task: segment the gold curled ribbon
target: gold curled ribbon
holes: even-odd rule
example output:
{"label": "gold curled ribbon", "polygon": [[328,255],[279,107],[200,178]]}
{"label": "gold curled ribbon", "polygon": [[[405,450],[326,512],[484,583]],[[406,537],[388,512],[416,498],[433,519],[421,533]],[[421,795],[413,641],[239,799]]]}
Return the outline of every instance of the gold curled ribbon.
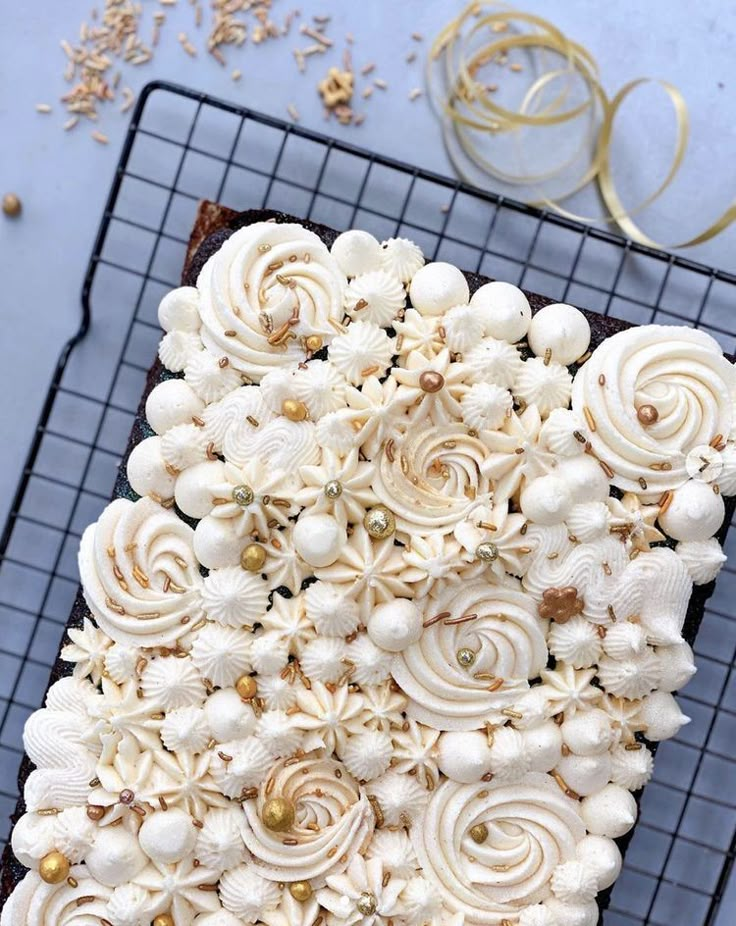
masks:
{"label": "gold curled ribbon", "polygon": [[[648,247],[674,249],[692,247],[712,239],[736,221],[736,202],[732,202],[717,220],[699,234],[683,242],[667,245],[659,244],[641,229],[633,217],[653,204],[671,184],[683,164],[689,137],[689,120],[686,102],[677,87],[663,80],[640,78],[628,82],[610,99],[600,83],[597,62],[591,53],[546,19],[491,0],[475,0],[442,29],[430,48],[427,71],[428,94],[441,121],[445,147],[458,175],[469,184],[475,181],[467,163],[487,176],[515,186],[531,186],[540,192],[538,198],[527,200],[532,205],[545,207],[576,221],[614,223],[629,238]],[[659,186],[632,209],[625,206],[612,174],[612,146],[617,115],[630,96],[645,85],[656,85],[664,91],[675,113],[676,135],[671,164]],[[579,142],[572,154],[550,169],[535,172],[524,169],[524,151],[520,130],[564,125],[585,119]],[[493,61],[504,61],[513,49],[526,53],[538,73],[515,110],[496,103],[489,88],[478,77],[479,70]],[[519,171],[504,170],[479,148],[478,138],[505,134],[512,134],[517,146]],[[594,181],[607,212],[602,218],[580,216],[563,207],[562,203]],[[584,164],[581,175],[564,191],[552,197],[544,193],[541,185],[561,177],[581,159]],[[563,86],[547,101],[543,95],[559,83]],[[583,101],[573,101],[576,86],[584,91]],[[548,67],[549,54],[563,61]]]}

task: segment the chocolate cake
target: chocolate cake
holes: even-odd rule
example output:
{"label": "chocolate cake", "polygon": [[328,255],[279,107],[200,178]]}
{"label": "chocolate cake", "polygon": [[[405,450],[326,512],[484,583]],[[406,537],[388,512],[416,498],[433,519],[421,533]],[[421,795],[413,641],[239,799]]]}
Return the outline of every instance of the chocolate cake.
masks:
{"label": "chocolate cake", "polygon": [[[672,328],[633,329],[627,322],[572,308],[445,265],[426,264],[410,242],[379,242],[263,209],[241,212],[203,201],[190,240],[180,289],[162,302],[162,358],[152,366],[113,494],[126,501],[85,533],[80,561],[85,588],[77,597],[50,685],[75,671],[90,717],[103,718],[84,735],[97,737],[81,825],[76,800],[43,804],[56,785],[33,786],[31,814],[21,796],[13,821],[26,827],[15,847],[41,874],[25,892],[44,892],[39,926],[50,926],[72,902],[105,926],[262,923],[331,923],[532,926],[589,926],[607,901],[632,829],[624,791],[639,797],[658,741],[674,734],[680,722],[669,693],[690,675],[692,645],[714,584],[736,492],[736,456],[731,443],[736,378],[705,335]],[[122,604],[135,581],[147,596],[154,581],[132,557],[130,575],[117,541],[155,521],[179,551],[158,576],[188,604],[142,612]],[[152,741],[161,764],[185,754],[193,770],[204,754],[213,771],[192,770],[191,780],[207,781],[193,798],[171,783],[125,775],[140,769]],[[124,697],[128,670],[153,720],[113,723],[101,700]],[[295,767],[311,782],[334,776],[342,809],[309,808],[288,769]],[[265,311],[241,338],[239,310],[222,321],[235,277]],[[333,731],[322,729],[313,699],[342,691],[356,711]],[[396,424],[360,415],[361,389],[388,390],[395,389]],[[255,493],[241,478],[265,428],[274,432],[260,452],[261,510],[251,513]],[[351,578],[366,548],[383,556],[375,593]],[[172,404],[198,403],[184,419],[150,394],[171,378],[188,384]],[[34,753],[53,752],[57,727],[48,716],[26,730]],[[27,871],[6,847],[0,901],[4,905]],[[218,276],[211,260],[245,228],[256,232]],[[326,457],[333,468],[351,458],[350,477],[321,482]],[[162,888],[166,868],[194,876],[190,887]],[[411,478],[424,434],[442,436]],[[341,829],[343,853],[322,851],[319,839]],[[243,845],[216,845],[215,832],[234,826]],[[278,355],[270,367],[256,358],[259,337]],[[624,379],[643,354],[646,376],[634,385]],[[119,601],[106,583],[105,549],[121,592]],[[491,588],[504,614],[480,613]],[[22,794],[35,767],[26,756],[18,776]],[[524,806],[518,823],[503,815],[511,799]],[[661,581],[661,610],[643,600]],[[141,856],[121,882],[125,852]],[[48,710],[70,710],[66,688]],[[236,414],[252,430],[231,439]],[[20,899],[22,916],[1,926],[31,926]],[[332,346],[360,322],[362,335]],[[595,349],[623,343],[610,358]],[[441,833],[465,827],[454,843]],[[123,742],[127,753],[107,762]]]}

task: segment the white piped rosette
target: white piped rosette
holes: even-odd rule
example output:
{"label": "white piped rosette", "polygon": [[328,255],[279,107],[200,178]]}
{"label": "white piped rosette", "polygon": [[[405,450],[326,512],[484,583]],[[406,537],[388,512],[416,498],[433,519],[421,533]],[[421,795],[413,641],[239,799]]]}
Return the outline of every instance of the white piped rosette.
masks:
{"label": "white piped rosette", "polygon": [[695,671],[692,651],[682,638],[692,587],[713,581],[725,558],[717,535],[736,485],[735,372],[711,337],[685,328],[635,327],[607,339],[586,359],[591,333],[587,317],[569,305],[551,305],[533,315],[525,294],[511,284],[491,283],[470,294],[467,276],[447,263],[425,264],[419,247],[401,238],[380,243],[365,231],[341,234],[330,251],[317,235],[293,223],[260,222],[237,230],[207,262],[195,286],[175,289],[160,302],[161,360],[175,377],[154,389],[145,407],[154,436],[141,443],[127,465],[129,485],[142,499],[115,499],[83,534],[78,563],[89,613],[61,653],[73,666],[27,723],[23,743],[35,767],[25,783],[26,812],[12,834],[15,854],[31,870],[4,907],[1,926],[139,926],[161,915],[205,926],[255,922],[278,926],[395,921],[404,924],[557,926],[596,922],[596,894],[612,885],[621,867],[616,840],[635,825],[637,791],[653,773],[650,744],[673,736],[688,720],[672,695]]}

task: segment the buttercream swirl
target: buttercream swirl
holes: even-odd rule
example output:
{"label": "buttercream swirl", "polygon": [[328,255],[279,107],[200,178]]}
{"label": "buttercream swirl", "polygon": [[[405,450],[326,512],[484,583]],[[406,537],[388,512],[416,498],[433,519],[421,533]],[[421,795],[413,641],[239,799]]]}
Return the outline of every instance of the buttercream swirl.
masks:
{"label": "buttercream swirl", "polygon": [[291,364],[305,355],[301,340],[308,335],[320,335],[326,344],[337,333],[331,322],[340,323],[346,280],[336,262],[320,239],[313,233],[296,224],[264,223],[254,224],[236,231],[206,263],[197,281],[200,296],[199,309],[202,322],[201,335],[204,347],[218,358],[227,357],[234,368],[257,381],[271,369]]}
{"label": "buttercream swirl", "polygon": [[[501,719],[500,711],[514,702],[546,665],[548,655],[544,634],[544,625],[538,616],[532,599],[515,586],[495,586],[483,580],[476,580],[457,591],[453,589],[435,603],[425,620],[446,612],[447,616],[426,627],[420,640],[402,652],[393,665],[392,676],[410,699],[407,710],[410,716],[439,730],[471,730]],[[462,657],[464,651],[472,653],[472,657]]]}
{"label": "buttercream swirl", "polygon": [[102,513],[98,521],[84,531],[79,552],[79,568],[86,601],[99,626],[116,642],[154,646],[171,644],[187,631],[187,624],[196,622],[201,615],[201,578],[192,547],[193,530],[172,512],[163,508],[147,497],[134,502],[122,498],[114,500]]}
{"label": "buttercream swirl", "polygon": [[436,427],[416,427],[411,429],[390,448],[383,448],[372,487],[378,498],[394,512],[398,528],[409,534],[450,533],[456,524],[463,519],[474,506],[490,498],[491,480],[480,472],[488,452],[480,438],[470,436],[461,424],[452,423]]}
{"label": "buttercream swirl", "polygon": [[[425,877],[437,885],[448,908],[464,915],[466,923],[487,926],[499,926],[504,920],[515,919],[523,908],[550,897],[550,878],[558,865],[575,857],[576,845],[586,834],[576,802],[565,796],[548,775],[529,773],[511,785],[484,784],[463,785],[447,779],[431,797],[422,824],[411,829],[412,840]],[[470,829],[482,824],[487,828],[487,838],[480,845],[471,838]]]}
{"label": "buttercream swirl", "polygon": [[[705,332],[678,326],[649,325],[633,328],[613,336],[600,345],[575,377],[572,394],[573,410],[589,424],[588,435],[594,453],[610,467],[614,474],[611,481],[618,488],[635,492],[647,499],[657,498],[665,491],[676,487],[687,481],[686,459],[689,452],[700,445],[707,445],[718,435],[728,435],[733,424],[736,393],[736,370],[723,355],[719,344]],[[644,405],[653,406],[657,413],[657,421],[648,425],[640,421],[636,411]]]}
{"label": "buttercream swirl", "polygon": [[56,885],[45,884],[36,872],[29,872],[15,891],[3,909],[0,919],[1,926],[98,926],[106,917],[108,900],[112,892],[111,888],[103,886],[88,874],[85,865],[72,867],[70,874],[77,884],[73,887],[66,881]]}
{"label": "buttercream swirl", "polygon": [[[316,756],[308,756],[298,761],[283,761],[274,766],[259,791],[257,800],[244,803],[245,821],[242,836],[260,874],[269,880],[282,881],[308,880],[323,883],[326,876],[344,869],[352,856],[365,846],[373,831],[374,815],[370,803],[348,771],[337,760]],[[264,805],[269,798],[276,795],[288,800],[295,808],[295,822],[287,834],[273,832],[264,825],[261,818]]]}

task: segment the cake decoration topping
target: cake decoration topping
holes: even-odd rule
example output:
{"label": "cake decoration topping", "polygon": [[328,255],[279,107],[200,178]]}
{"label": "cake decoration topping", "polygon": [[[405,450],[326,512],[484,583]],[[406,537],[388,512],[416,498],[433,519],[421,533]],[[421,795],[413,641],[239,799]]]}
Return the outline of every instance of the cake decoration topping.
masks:
{"label": "cake decoration topping", "polygon": [[161,301],[162,360],[178,376],[153,388],[145,407],[154,435],[140,442],[128,460],[128,480],[139,501],[113,501],[81,539],[80,571],[91,618],[72,630],[63,654],[75,674],[52,685],[44,709],[28,719],[23,741],[35,768],[25,786],[26,813],[14,829],[13,849],[31,871],[3,910],[2,926],[37,926],[28,911],[42,891],[46,926],[71,904],[111,925],[261,922],[270,926],[394,919],[408,926],[550,926],[597,921],[595,895],[615,881],[622,861],[614,842],[635,823],[632,794],[649,780],[653,757],[643,742],[671,738],[687,720],[672,695],[694,672],[693,652],[681,637],[693,585],[713,581],[725,558],[716,534],[726,514],[722,495],[736,490],[733,414],[736,376],[711,337],[681,328],[642,327],[608,338],[586,360],[591,334],[586,315],[561,303],[533,312],[522,290],[496,281],[470,292],[469,277],[447,263],[429,263],[411,242],[349,231],[331,249],[299,225],[271,222],[242,227],[208,260],[195,287],[180,287]]}

